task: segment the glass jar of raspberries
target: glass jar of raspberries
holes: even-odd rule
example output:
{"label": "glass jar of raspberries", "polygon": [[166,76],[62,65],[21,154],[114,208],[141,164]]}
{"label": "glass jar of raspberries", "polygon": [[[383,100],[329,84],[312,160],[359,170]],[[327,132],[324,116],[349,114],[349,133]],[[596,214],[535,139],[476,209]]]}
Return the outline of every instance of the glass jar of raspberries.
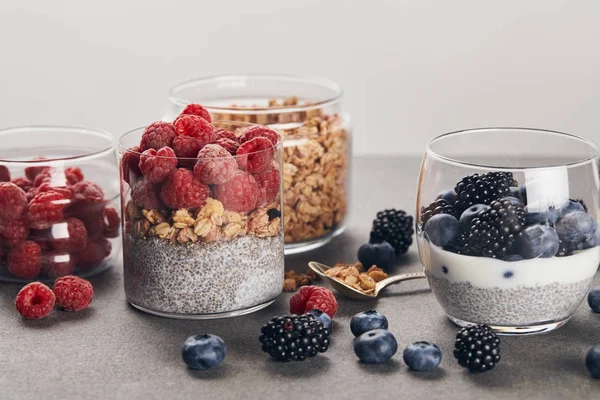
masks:
{"label": "glass jar of raspberries", "polygon": [[189,103],[202,103],[214,119],[249,122],[265,125],[278,131],[283,139],[283,209],[286,255],[310,250],[321,246],[343,231],[349,204],[349,192],[351,145],[351,132],[349,116],[342,110],[342,88],[335,83],[324,79],[295,77],[282,75],[225,75],[189,81],[174,87],[170,94],[170,108],[165,119],[172,119]]}
{"label": "glass jar of raspberries", "polygon": [[39,126],[35,127],[20,127],[1,130],[0,135],[3,145],[0,151],[0,280],[19,282],[34,280],[53,280],[62,276],[75,274],[87,276],[100,272],[112,265],[120,250],[120,213],[117,204],[119,197],[118,183],[114,178],[117,173],[116,154],[112,146],[113,140],[109,133],[80,128]]}
{"label": "glass jar of raspberries", "polygon": [[273,129],[243,122],[214,121],[203,106],[191,104],[173,122],[159,121],[125,134],[120,141],[121,165],[121,192],[125,226],[123,238],[125,292],[129,302],[141,310],[166,317],[203,319],[246,314],[270,305],[282,291],[284,272],[284,248],[281,195],[282,145],[279,135]]}

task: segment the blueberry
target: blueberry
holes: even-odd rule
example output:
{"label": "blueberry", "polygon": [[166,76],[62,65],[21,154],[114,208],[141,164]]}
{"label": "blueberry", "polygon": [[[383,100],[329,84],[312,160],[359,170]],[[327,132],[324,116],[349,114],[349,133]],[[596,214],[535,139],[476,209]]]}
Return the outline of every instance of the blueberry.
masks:
{"label": "blueberry", "polygon": [[509,187],[509,196],[512,197],[519,199],[521,202],[523,205],[521,193],[521,189],[518,187]]}
{"label": "blueberry", "polygon": [[523,231],[518,237],[515,243],[516,248],[520,255],[527,259],[538,258],[536,257],[547,258],[552,257],[558,252],[559,246],[559,238],[554,228],[544,225],[535,225],[525,228]]}
{"label": "blueberry", "polygon": [[389,331],[382,329],[376,329],[364,333],[354,340],[354,350],[359,359],[364,363],[369,364],[378,364],[383,363],[390,359],[397,351],[397,342],[394,336]]}
{"label": "blueberry", "polygon": [[520,197],[525,205],[527,204],[527,190],[525,185],[524,185],[519,188]]}
{"label": "blueberry", "polygon": [[523,203],[522,202],[519,198],[512,196],[508,196],[501,199],[500,200],[500,201],[504,201],[506,200],[510,201],[512,205],[523,207]]}
{"label": "blueberry", "polygon": [[202,335],[191,336],[187,338],[182,347],[182,358],[189,368],[199,370],[205,370],[214,368],[221,364],[226,356],[226,346],[224,341],[218,336],[210,334],[204,334]]}
{"label": "blueberry", "polygon": [[447,274],[448,272],[448,268],[446,266],[442,266],[442,269],[443,273]]}
{"label": "blueberry", "polygon": [[598,313],[600,313],[600,286],[595,286],[597,287],[592,288],[588,294],[587,298],[588,304],[592,311]]}
{"label": "blueberry", "polygon": [[477,204],[468,208],[461,214],[459,222],[460,223],[460,227],[463,231],[467,231],[470,229],[471,221],[476,217],[477,217],[480,212],[489,209],[488,205],[481,204]]}
{"label": "blueberry", "polygon": [[452,205],[456,202],[457,198],[456,192],[452,189],[448,190],[446,190],[441,192],[437,195],[436,200],[442,199],[446,201],[448,204]]}
{"label": "blueberry", "polygon": [[506,279],[510,278],[514,276],[514,273],[511,271],[506,271],[503,275]]}
{"label": "blueberry", "polygon": [[437,214],[430,218],[424,226],[424,231],[428,239],[436,246],[443,247],[452,242],[456,239],[460,231],[458,220],[454,216],[447,214]]}
{"label": "blueberry", "polygon": [[600,345],[596,345],[590,349],[587,354],[585,360],[587,369],[594,378],[600,378]]}
{"label": "blueberry", "polygon": [[573,200],[569,199],[567,205],[560,209],[560,215],[563,216],[571,212],[579,211],[580,212],[585,212],[585,210],[582,204]]}
{"label": "blueberry", "polygon": [[385,242],[373,244],[367,243],[361,246],[358,251],[358,259],[363,266],[370,268],[373,264],[383,269],[391,268],[395,262],[395,250],[389,243],[384,241]]}
{"label": "blueberry", "polygon": [[501,259],[504,261],[510,262],[514,262],[523,260],[523,258],[521,255],[517,254],[510,254],[512,255],[508,255]]}
{"label": "blueberry", "polygon": [[561,209],[554,206],[541,205],[538,203],[533,203],[525,207],[525,225],[531,225],[539,223],[546,223],[553,224],[557,221],[561,214]]}
{"label": "blueberry", "polygon": [[592,216],[584,212],[576,211],[562,216],[557,222],[555,226],[557,232],[560,239],[568,245],[568,247],[574,250],[579,250],[593,246],[596,244],[596,230],[597,226],[595,221]]}
{"label": "blueberry", "polygon": [[355,337],[359,336],[364,333],[368,331],[379,329],[388,330],[388,321],[386,317],[375,310],[368,310],[359,313],[353,316],[351,320],[350,325],[351,330]]}
{"label": "blueberry", "polygon": [[327,328],[331,333],[332,331],[333,325],[331,317],[326,313],[322,311],[319,309],[314,309],[310,311],[310,313],[319,319],[320,319],[326,329]]}
{"label": "blueberry", "polygon": [[442,357],[442,353],[439,347],[435,344],[424,341],[420,341],[412,344],[405,348],[403,355],[404,362],[408,365],[409,368],[415,371],[424,372],[430,371],[436,368],[440,364]]}

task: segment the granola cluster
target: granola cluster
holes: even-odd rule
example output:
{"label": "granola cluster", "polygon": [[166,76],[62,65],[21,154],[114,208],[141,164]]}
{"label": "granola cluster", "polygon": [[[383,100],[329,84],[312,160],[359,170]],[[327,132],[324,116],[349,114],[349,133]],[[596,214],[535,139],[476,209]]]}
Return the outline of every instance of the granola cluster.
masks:
{"label": "granola cluster", "polygon": [[315,272],[309,269],[307,274],[299,274],[292,270],[285,272],[283,290],[290,292],[295,292],[299,287],[304,286],[311,285],[313,281],[317,279]]}
{"label": "granola cluster", "polygon": [[349,264],[337,263],[335,266],[325,272],[325,274],[350,286],[366,294],[374,293],[375,289],[376,283],[387,278],[388,276],[383,270],[374,265],[365,272],[363,272],[364,269],[362,263]]}
{"label": "granola cluster", "polygon": [[225,210],[221,201],[208,197],[204,205],[195,210],[181,209],[171,211],[144,209],[129,201],[126,206],[125,222],[125,231],[139,238],[155,237],[173,242],[185,243],[202,241],[206,243],[230,240],[240,236],[249,235],[257,237],[270,237],[280,235],[281,227],[281,219],[277,203],[267,207],[259,207],[248,213]]}

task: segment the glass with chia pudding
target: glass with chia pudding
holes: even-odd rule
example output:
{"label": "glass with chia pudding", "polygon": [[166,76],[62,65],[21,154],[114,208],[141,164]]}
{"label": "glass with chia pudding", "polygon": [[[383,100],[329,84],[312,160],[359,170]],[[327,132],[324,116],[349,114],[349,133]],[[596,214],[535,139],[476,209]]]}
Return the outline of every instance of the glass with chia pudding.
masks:
{"label": "glass with chia pudding", "polygon": [[172,318],[216,318],[246,314],[270,305],[282,290],[284,274],[284,243],[281,213],[281,189],[282,147],[279,135],[270,128],[242,122],[214,122],[203,107],[192,103],[172,122],[158,121],[123,135],[120,141],[122,201],[124,220],[124,277],[127,300],[135,307],[147,312]]}
{"label": "glass with chia pudding", "polygon": [[553,131],[519,128],[490,128],[455,132],[437,137],[430,142],[422,162],[417,198],[416,228],[420,257],[432,291],[445,312],[452,321],[461,326],[482,322],[503,334],[528,334],[544,332],[560,327],[571,318],[587,294],[600,262],[600,251],[597,225],[599,196],[598,151],[595,145],[580,137]]}

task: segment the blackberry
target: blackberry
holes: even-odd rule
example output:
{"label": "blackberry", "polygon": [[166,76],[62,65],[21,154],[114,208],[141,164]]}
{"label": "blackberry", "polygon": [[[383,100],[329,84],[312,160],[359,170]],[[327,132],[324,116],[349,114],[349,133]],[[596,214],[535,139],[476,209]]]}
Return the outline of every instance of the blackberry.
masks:
{"label": "blackberry", "polygon": [[323,352],[327,351],[330,341],[329,337],[330,333],[329,329],[325,328],[323,322],[311,314],[305,314],[300,316],[293,315],[273,318],[266,324],[262,328],[259,340],[262,344],[262,350],[267,353],[273,358],[280,361],[302,361],[308,357],[312,357],[316,356],[318,352]]}
{"label": "blackberry", "polygon": [[470,249],[473,255],[481,255],[485,257],[502,258],[511,253],[515,240],[525,227],[525,212],[523,207],[514,204],[509,200],[505,200],[492,201],[489,209],[482,212],[472,220],[468,238]]}
{"label": "blackberry", "polygon": [[500,340],[490,327],[486,325],[481,324],[466,327],[461,329],[456,337],[454,352],[454,356],[462,367],[468,368],[470,372],[485,372],[493,369],[500,360]]}
{"label": "blackberry", "polygon": [[445,250],[446,250],[462,255],[473,255],[469,243],[469,232],[461,232],[457,238],[456,242],[446,247]]}
{"label": "blackberry", "polygon": [[267,215],[268,215],[270,221],[276,218],[281,217],[281,213],[278,209],[274,208],[272,208],[267,211]]}
{"label": "blackberry", "polygon": [[423,226],[426,224],[429,219],[435,215],[440,214],[449,214],[457,218],[455,210],[454,205],[450,204],[444,199],[438,199],[432,203],[427,207],[421,207],[421,222]]}
{"label": "blackberry", "polygon": [[508,172],[490,172],[482,175],[476,174],[464,177],[460,182],[459,181],[454,189],[457,195],[457,200],[454,206],[459,214],[469,207],[475,204],[483,204],[488,205],[493,201],[510,195],[510,187],[514,187],[518,186],[517,181],[513,179],[512,173]]}
{"label": "blackberry", "polygon": [[388,242],[394,248],[397,255],[404,254],[412,243],[413,225],[413,216],[407,215],[405,211],[393,209],[387,209],[377,213],[377,217],[373,222],[369,243],[375,243]]}

